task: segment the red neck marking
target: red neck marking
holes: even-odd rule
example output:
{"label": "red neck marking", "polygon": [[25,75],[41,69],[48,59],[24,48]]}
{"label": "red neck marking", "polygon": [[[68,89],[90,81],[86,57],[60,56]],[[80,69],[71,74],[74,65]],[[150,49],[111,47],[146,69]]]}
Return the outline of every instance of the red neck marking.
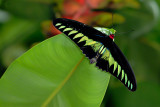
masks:
{"label": "red neck marking", "polygon": [[114,39],[114,35],[112,34],[111,34],[108,36],[112,39]]}

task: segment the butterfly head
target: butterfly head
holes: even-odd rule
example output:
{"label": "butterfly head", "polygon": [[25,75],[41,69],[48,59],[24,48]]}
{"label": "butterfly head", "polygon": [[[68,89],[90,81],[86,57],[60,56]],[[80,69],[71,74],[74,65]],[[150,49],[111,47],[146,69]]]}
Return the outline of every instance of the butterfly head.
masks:
{"label": "butterfly head", "polygon": [[112,28],[107,30],[109,30],[109,36],[113,41],[114,39],[114,38],[116,30],[115,30]]}
{"label": "butterfly head", "polygon": [[109,28],[97,27],[93,27],[96,29],[110,37],[113,41],[114,39],[114,38],[116,30],[115,31],[112,27],[111,29]]}

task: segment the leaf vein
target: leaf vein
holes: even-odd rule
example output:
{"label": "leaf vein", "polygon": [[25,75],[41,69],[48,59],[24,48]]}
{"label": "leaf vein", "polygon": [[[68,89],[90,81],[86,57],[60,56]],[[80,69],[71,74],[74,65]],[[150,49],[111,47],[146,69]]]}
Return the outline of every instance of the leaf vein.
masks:
{"label": "leaf vein", "polygon": [[84,55],[81,59],[71,71],[61,83],[50,95],[44,102],[41,107],[46,107],[51,101],[60,90],[70,78],[74,72],[83,60],[84,59]]}

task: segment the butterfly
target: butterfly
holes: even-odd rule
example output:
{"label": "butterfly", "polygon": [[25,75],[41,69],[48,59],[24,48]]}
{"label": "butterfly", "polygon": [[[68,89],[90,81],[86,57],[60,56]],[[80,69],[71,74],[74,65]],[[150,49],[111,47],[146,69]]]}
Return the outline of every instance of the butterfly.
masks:
{"label": "butterfly", "polygon": [[95,28],[74,20],[62,18],[58,18],[54,20],[53,21],[53,25],[59,30],[69,37],[72,41],[74,41],[76,45],[80,48],[85,56],[89,59],[91,64],[93,63],[97,63],[95,64],[99,69],[103,69],[102,70],[110,73],[122,82],[129,90],[134,91],[136,90],[137,86],[135,77],[132,69],[130,65],[125,57],[114,41],[115,32],[117,32],[113,29],[105,28]]}

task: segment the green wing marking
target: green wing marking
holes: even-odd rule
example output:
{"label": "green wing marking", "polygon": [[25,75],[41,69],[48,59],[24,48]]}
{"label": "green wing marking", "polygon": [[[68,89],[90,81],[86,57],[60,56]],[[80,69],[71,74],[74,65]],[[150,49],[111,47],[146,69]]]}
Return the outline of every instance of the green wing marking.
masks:
{"label": "green wing marking", "polygon": [[67,28],[62,31],[64,32],[74,30],[71,28]]}
{"label": "green wing marking", "polygon": [[100,69],[105,70],[106,70],[107,62],[108,64],[108,71],[121,81],[126,86],[131,90],[132,90],[133,86],[131,82],[130,83],[130,79],[129,81],[127,75],[124,70],[124,69],[121,68],[121,64],[120,66],[114,59],[111,54],[109,50],[106,50],[102,55],[97,61],[97,62],[98,63],[98,60],[100,62],[105,62],[103,64],[101,63],[101,64],[96,64]]}

